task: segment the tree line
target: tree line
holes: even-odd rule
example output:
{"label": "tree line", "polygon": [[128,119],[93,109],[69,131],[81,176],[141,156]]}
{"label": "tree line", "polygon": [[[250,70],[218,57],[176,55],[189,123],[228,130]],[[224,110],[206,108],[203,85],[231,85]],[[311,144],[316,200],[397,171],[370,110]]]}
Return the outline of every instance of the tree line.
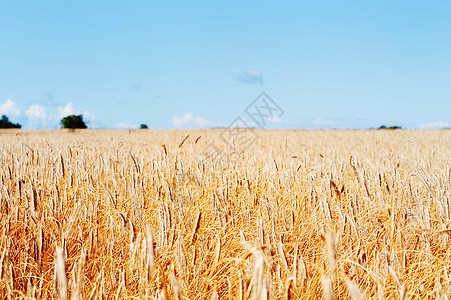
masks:
{"label": "tree line", "polygon": [[17,123],[18,124],[15,124],[9,121],[9,119],[6,115],[2,115],[0,121],[0,128],[21,128],[21,125]]}
{"label": "tree line", "polygon": [[[61,126],[61,128],[70,129],[84,129],[88,128],[86,124],[83,119],[83,115],[68,115],[70,116],[63,117],[60,122]],[[6,115],[2,115],[1,117],[0,124],[0,128],[19,128],[19,130],[22,126],[19,123],[15,124],[9,121],[9,119]],[[148,129],[148,126],[145,124],[141,124],[139,129]]]}

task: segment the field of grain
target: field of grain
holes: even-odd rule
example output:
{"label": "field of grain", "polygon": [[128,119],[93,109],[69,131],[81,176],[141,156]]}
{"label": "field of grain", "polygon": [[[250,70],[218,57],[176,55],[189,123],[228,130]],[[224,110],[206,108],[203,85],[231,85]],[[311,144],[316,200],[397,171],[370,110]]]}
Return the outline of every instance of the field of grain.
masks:
{"label": "field of grain", "polygon": [[[293,130],[254,130],[258,137],[250,145],[235,152],[221,140],[222,129],[210,130],[114,130],[48,131],[0,130],[0,298],[50,299],[54,298],[91,299],[266,299],[325,299],[446,298],[451,294],[451,211],[451,130],[426,131],[416,130],[385,131]],[[212,142],[229,159],[227,163],[205,154]]]}

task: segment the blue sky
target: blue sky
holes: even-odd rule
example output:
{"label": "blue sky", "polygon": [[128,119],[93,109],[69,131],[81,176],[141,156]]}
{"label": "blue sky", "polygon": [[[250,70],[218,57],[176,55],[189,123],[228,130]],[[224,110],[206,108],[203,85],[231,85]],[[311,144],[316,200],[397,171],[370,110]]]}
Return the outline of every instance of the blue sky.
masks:
{"label": "blue sky", "polygon": [[399,125],[409,128],[451,127],[451,0],[367,1],[306,1],[138,1],[0,1],[0,114],[7,114],[12,121],[19,122],[26,128],[57,128],[62,116],[73,113],[83,114],[90,127],[105,128],[133,128],[144,122],[153,128],[225,127],[239,115],[247,120],[244,110],[263,90],[284,110],[283,116],[267,124],[267,128],[367,128],[383,125]]}

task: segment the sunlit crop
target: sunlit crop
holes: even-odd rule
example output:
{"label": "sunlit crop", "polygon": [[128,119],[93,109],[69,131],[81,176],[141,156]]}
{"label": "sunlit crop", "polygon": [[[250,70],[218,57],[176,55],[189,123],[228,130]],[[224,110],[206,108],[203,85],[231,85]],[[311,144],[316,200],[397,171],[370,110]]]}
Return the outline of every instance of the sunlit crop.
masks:
{"label": "sunlit crop", "polygon": [[[330,130],[258,130],[258,140],[240,153],[231,153],[219,137],[221,130],[134,130],[28,131],[0,130],[0,298],[48,298],[97,299],[101,298],[170,299],[333,299],[437,298],[450,295],[451,251],[451,131],[387,130],[348,131]],[[235,158],[226,166],[201,153],[212,142]]]}

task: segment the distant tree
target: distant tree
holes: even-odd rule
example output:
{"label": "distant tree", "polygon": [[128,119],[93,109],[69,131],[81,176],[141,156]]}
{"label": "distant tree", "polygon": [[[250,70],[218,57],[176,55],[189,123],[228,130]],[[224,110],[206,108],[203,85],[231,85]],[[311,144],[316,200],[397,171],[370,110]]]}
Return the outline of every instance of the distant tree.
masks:
{"label": "distant tree", "polygon": [[83,120],[83,116],[81,115],[70,115],[61,119],[61,122],[62,128],[75,129],[83,129],[87,128],[87,127]]}
{"label": "distant tree", "polygon": [[140,127],[140,129],[148,129],[148,126],[145,124],[141,124]]}
{"label": "distant tree", "polygon": [[388,127],[384,125],[381,126],[377,129],[386,129],[391,130],[402,129],[402,127],[400,126],[390,126]]}
{"label": "distant tree", "polygon": [[0,128],[21,128],[21,125],[17,123],[18,124],[15,124],[9,121],[8,117],[6,115],[2,115],[1,117],[0,124]]}

